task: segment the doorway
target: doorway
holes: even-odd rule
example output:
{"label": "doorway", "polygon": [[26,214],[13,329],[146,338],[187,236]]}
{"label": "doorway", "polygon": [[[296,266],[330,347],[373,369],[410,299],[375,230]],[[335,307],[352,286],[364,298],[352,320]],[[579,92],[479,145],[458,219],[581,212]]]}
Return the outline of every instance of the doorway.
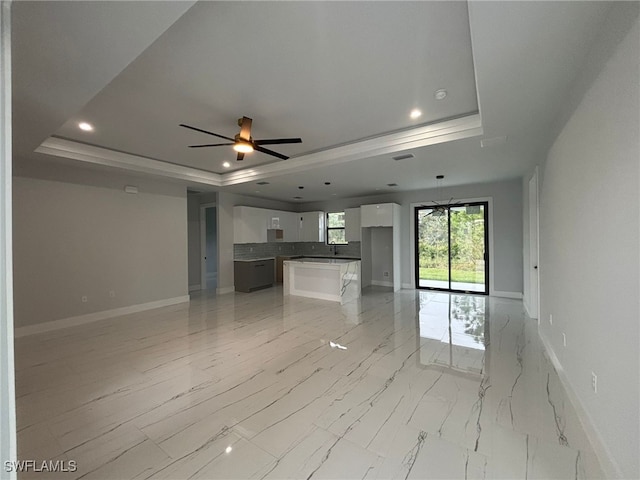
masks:
{"label": "doorway", "polygon": [[200,241],[201,263],[200,272],[201,270],[201,290],[215,290],[217,287],[218,263],[217,230],[217,210],[215,202],[208,204],[202,204],[200,207]]}
{"label": "doorway", "polygon": [[488,202],[474,202],[461,205],[441,206],[420,206],[415,209],[415,270],[416,288],[465,293],[476,293],[488,295],[489,291],[488,220]]}

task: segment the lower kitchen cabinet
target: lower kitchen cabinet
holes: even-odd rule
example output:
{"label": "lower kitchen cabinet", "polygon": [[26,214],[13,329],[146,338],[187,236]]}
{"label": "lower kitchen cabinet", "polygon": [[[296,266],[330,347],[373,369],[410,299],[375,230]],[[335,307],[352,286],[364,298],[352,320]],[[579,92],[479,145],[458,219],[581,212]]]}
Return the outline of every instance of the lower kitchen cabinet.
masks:
{"label": "lower kitchen cabinet", "polygon": [[234,275],[235,291],[244,292],[248,292],[272,286],[274,282],[274,258],[250,260],[238,260],[234,261]]}

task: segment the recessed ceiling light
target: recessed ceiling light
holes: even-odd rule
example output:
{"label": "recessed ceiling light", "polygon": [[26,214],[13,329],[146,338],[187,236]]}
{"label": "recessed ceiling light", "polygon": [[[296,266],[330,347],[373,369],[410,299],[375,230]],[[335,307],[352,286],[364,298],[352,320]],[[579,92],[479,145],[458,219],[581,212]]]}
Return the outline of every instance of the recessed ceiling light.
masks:
{"label": "recessed ceiling light", "polygon": [[78,126],[81,130],[89,132],[94,130],[94,127],[90,124],[86,122],[80,122],[78,125]]}
{"label": "recessed ceiling light", "polygon": [[225,168],[228,168],[232,165],[227,161],[226,161],[221,165]]}
{"label": "recessed ceiling light", "polygon": [[410,113],[410,117],[411,119],[415,119],[419,118],[422,114],[421,110],[417,109],[413,109]]}
{"label": "recessed ceiling light", "polygon": [[298,186],[298,189],[304,189],[304,186]]}
{"label": "recessed ceiling light", "polygon": [[331,182],[324,182],[325,185],[331,185]]}
{"label": "recessed ceiling light", "polygon": [[444,89],[439,89],[435,91],[434,96],[436,99],[437,100],[443,100],[447,95],[447,91]]}

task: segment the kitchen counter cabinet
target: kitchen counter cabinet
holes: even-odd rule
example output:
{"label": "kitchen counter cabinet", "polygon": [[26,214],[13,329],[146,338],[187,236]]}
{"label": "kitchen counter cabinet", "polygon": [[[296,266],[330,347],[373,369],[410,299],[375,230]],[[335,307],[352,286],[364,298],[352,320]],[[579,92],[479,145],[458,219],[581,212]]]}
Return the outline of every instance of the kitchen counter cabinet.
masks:
{"label": "kitchen counter cabinet", "polygon": [[234,261],[234,275],[235,291],[242,292],[248,293],[259,289],[271,287],[274,282],[274,258],[251,260],[240,260]]}

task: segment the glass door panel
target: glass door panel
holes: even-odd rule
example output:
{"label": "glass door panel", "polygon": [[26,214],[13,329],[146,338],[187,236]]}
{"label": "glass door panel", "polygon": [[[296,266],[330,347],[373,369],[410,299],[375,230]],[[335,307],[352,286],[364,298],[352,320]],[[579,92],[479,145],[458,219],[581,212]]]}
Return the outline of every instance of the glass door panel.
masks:
{"label": "glass door panel", "polygon": [[452,206],[418,207],[415,211],[416,252],[416,287],[423,288],[463,292],[474,292],[488,294],[488,258],[486,254],[487,245],[488,205],[485,201],[461,205]]}
{"label": "glass door panel", "polygon": [[449,244],[448,221],[449,213],[447,209],[433,208],[421,208],[416,210],[417,214],[417,238],[418,286],[428,288],[449,289]]}
{"label": "glass door panel", "polygon": [[485,205],[450,207],[450,227],[451,289],[460,291],[485,292],[485,285],[486,281],[485,274]]}

